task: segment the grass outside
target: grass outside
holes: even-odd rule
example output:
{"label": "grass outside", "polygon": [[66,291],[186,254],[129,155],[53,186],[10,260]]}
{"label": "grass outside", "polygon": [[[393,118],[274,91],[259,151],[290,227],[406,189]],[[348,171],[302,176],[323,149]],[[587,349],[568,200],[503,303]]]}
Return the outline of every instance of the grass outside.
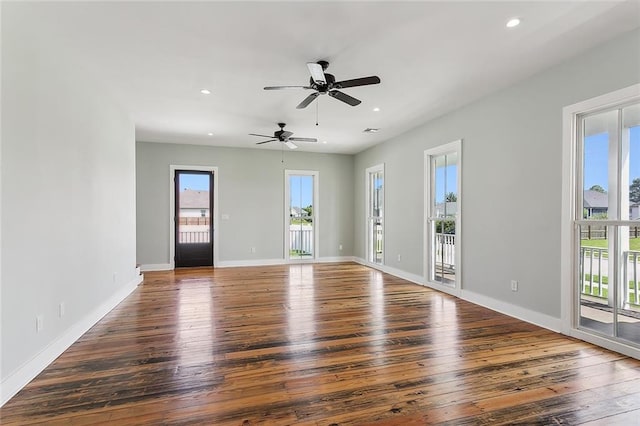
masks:
{"label": "grass outside", "polygon": [[[582,247],[608,248],[608,239],[582,239],[581,242]],[[640,251],[640,238],[629,238],[629,249],[632,251]]]}

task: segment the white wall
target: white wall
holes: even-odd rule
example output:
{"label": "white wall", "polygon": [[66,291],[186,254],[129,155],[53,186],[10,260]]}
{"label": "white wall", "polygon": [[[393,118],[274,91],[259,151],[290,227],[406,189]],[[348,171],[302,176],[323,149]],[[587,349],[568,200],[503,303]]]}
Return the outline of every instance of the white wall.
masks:
{"label": "white wall", "polygon": [[[273,262],[284,258],[284,169],[319,170],[320,207],[319,212],[320,247],[319,258],[333,258],[353,255],[353,156],[285,151],[283,164],[281,151],[260,149],[239,149],[204,146],[137,142],[137,219],[138,263],[145,265],[169,265],[170,200],[170,165],[218,167],[218,213],[229,219],[218,218],[218,228],[215,233],[219,246],[219,260],[222,265]],[[251,247],[255,247],[257,252],[251,253]],[[343,251],[338,249],[342,243]]]}
{"label": "white wall", "polygon": [[[133,123],[110,99],[106,89],[89,80],[76,65],[67,63],[62,57],[49,57],[44,46],[33,43],[19,24],[12,19],[12,8],[4,4],[2,14],[2,81],[1,230],[1,374],[3,403],[135,287],[138,279],[135,270],[135,140]],[[44,328],[36,333],[36,316],[42,316]],[[66,313],[59,317],[59,303],[64,303]]]}
{"label": "white wall", "polygon": [[[560,319],[560,222],[561,204],[562,108],[567,105],[640,82],[640,32],[636,30],[507,89],[494,94],[357,155],[355,161],[355,256],[365,258],[365,212],[364,175],[366,167],[385,162],[385,240],[387,266],[414,275],[423,277],[423,201],[424,197],[423,150],[463,138],[463,203],[462,276],[464,289],[486,299],[521,308],[549,318]],[[510,292],[511,279],[520,280],[519,292]],[[397,254],[402,254],[402,262],[396,262]]]}

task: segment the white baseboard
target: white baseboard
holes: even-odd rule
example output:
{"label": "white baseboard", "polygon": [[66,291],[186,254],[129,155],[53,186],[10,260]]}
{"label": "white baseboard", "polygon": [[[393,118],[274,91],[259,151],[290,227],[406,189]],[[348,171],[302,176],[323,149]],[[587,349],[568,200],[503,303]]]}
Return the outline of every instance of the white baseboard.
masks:
{"label": "white baseboard", "polygon": [[369,262],[361,258],[356,257],[352,260],[362,265],[367,266],[373,269],[376,269],[389,274],[406,280],[419,285],[424,285],[424,278],[416,274],[411,273],[395,268],[384,265],[377,264]]}
{"label": "white baseboard", "polygon": [[281,265],[286,263],[284,259],[258,259],[254,260],[240,260],[220,261],[216,267],[224,268],[231,267],[239,267],[258,266],[262,266]]}
{"label": "white baseboard", "polygon": [[3,405],[17,393],[75,342],[86,332],[130,294],[135,290],[138,285],[142,282],[143,276],[139,275],[107,300],[71,327],[34,357],[26,363],[15,372],[3,380],[0,385],[0,407]]}
{"label": "white baseboard", "polygon": [[160,271],[164,271],[173,270],[173,268],[170,264],[166,263],[168,264],[146,264],[140,265],[140,268],[142,272]]}
{"label": "white baseboard", "polygon": [[470,302],[493,310],[521,320],[556,332],[561,332],[562,327],[562,323],[561,319],[544,314],[516,305],[488,297],[477,293],[462,289],[461,291],[460,298]]}
{"label": "white baseboard", "polygon": [[332,263],[349,262],[353,262],[355,261],[355,257],[351,256],[339,256],[335,257],[323,257],[313,260],[312,263]]}
{"label": "white baseboard", "polygon": [[425,283],[424,277],[394,268],[383,265],[374,264],[366,261],[360,257],[353,259],[358,263],[381,271],[420,285],[427,286],[432,289],[446,293],[470,302],[510,316],[535,325],[557,332],[561,332],[561,319],[557,318],[502,301],[463,289],[449,289]]}
{"label": "white baseboard", "polygon": [[227,267],[237,267],[260,266],[265,266],[289,264],[304,263],[332,263],[354,261],[356,258],[349,256],[345,256],[341,257],[325,257],[314,259],[297,260],[273,259],[246,260],[230,261],[220,261],[216,267],[224,268]]}

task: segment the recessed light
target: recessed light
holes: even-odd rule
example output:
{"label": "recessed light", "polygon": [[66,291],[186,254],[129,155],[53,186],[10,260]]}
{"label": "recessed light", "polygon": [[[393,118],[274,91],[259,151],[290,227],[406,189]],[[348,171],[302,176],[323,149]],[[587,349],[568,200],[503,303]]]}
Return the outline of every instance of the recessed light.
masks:
{"label": "recessed light", "polygon": [[374,108],[373,109],[374,112],[379,112],[380,110],[380,108],[378,107],[376,107]]}
{"label": "recessed light", "polygon": [[518,18],[514,17],[515,18],[511,18],[506,24],[507,29],[508,28],[512,28],[518,26],[521,22],[522,21]]}
{"label": "recessed light", "polygon": [[327,141],[325,140],[321,142],[324,144],[327,144]]}
{"label": "recessed light", "polygon": [[368,133],[375,133],[379,131],[381,129],[375,128],[367,128],[363,130],[363,132]]}
{"label": "recessed light", "polygon": [[209,136],[213,136],[213,134],[214,133],[210,132],[206,134]]}
{"label": "recessed light", "polygon": [[211,91],[205,88],[204,88],[200,90],[200,93],[203,94],[207,95],[211,94]]}

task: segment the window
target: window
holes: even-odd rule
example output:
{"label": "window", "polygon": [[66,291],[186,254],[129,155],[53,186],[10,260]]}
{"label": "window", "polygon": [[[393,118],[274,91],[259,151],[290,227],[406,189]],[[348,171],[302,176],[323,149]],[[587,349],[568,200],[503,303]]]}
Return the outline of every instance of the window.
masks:
{"label": "window", "polygon": [[571,212],[564,227],[565,241],[562,251],[572,258],[570,270],[563,272],[569,287],[564,293],[563,316],[570,334],[624,352],[629,348],[640,348],[640,240],[638,214],[640,201],[640,85],[565,108],[565,168],[571,164],[572,173],[565,171],[565,189],[571,193],[569,208]]}

